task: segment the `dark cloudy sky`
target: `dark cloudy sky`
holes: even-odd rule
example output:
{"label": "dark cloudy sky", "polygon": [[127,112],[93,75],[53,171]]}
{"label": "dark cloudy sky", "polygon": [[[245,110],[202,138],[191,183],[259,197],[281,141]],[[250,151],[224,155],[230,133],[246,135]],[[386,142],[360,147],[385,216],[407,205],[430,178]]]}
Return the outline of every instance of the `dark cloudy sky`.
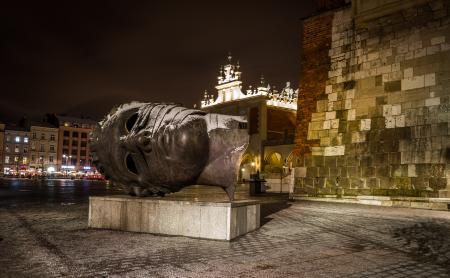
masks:
{"label": "dark cloudy sky", "polygon": [[269,82],[279,86],[289,80],[297,87],[300,65],[300,19],[314,11],[315,1],[149,1],[94,1],[13,1],[0,9],[1,50],[0,95],[0,121],[12,121],[25,114],[28,118],[39,118],[46,112],[64,113],[75,116],[83,115],[98,118],[105,114],[113,105],[134,100],[178,102],[190,107],[201,99],[204,89],[212,93],[218,70],[229,50],[240,61],[245,87],[256,82],[263,73]]}

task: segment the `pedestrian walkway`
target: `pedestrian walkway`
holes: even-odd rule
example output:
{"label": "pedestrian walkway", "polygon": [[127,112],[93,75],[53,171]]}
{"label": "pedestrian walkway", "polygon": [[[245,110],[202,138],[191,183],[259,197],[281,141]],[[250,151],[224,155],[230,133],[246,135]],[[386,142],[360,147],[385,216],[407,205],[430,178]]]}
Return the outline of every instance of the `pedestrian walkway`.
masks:
{"label": "pedestrian walkway", "polygon": [[450,212],[344,204],[313,202],[296,202],[287,205],[270,203],[262,208],[263,226],[258,230],[230,242],[215,241],[105,230],[87,229],[88,204],[31,206],[0,208],[0,262],[1,276],[12,277],[102,277],[259,277],[450,277]]}

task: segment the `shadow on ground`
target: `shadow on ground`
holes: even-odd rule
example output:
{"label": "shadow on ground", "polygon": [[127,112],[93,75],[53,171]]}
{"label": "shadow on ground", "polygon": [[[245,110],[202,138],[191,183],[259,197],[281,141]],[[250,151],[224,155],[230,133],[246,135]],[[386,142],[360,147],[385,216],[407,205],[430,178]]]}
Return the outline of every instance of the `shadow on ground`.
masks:
{"label": "shadow on ground", "polygon": [[292,205],[290,203],[289,205],[286,201],[283,201],[279,202],[267,203],[263,203],[261,204],[260,213],[260,222],[261,226],[271,221],[274,218],[268,217],[272,214],[284,209],[288,208]]}
{"label": "shadow on ground", "polygon": [[450,273],[450,225],[447,223],[442,223],[429,221],[427,222],[420,222],[408,227],[396,229],[394,232],[394,237],[404,240],[405,242],[404,246],[410,250],[410,253],[413,258],[418,261],[426,261],[433,262],[442,266]]}

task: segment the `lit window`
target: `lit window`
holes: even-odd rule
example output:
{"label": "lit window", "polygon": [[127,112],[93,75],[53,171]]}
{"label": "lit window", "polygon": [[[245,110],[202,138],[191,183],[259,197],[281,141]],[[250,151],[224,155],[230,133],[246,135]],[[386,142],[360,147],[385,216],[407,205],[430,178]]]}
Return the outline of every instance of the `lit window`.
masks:
{"label": "lit window", "polygon": [[17,156],[14,157],[14,162],[18,162],[19,161],[19,157]]}
{"label": "lit window", "polygon": [[28,137],[24,137],[24,143],[28,143]]}
{"label": "lit window", "polygon": [[31,144],[31,150],[35,150],[35,145],[33,141]]}
{"label": "lit window", "polygon": [[6,136],[6,141],[9,142],[10,140],[10,136],[8,136],[10,135]]}
{"label": "lit window", "polygon": [[5,156],[5,163],[7,163],[8,165],[9,161],[9,156]]}
{"label": "lit window", "polygon": [[15,146],[15,151],[16,153],[20,152],[19,146]]}
{"label": "lit window", "polygon": [[5,148],[5,152],[10,152],[10,150],[9,145],[6,145]]}
{"label": "lit window", "polygon": [[20,136],[16,136],[15,138],[15,142],[20,142]]}
{"label": "lit window", "polygon": [[27,157],[23,157],[23,164],[27,164],[28,160],[27,161]]}

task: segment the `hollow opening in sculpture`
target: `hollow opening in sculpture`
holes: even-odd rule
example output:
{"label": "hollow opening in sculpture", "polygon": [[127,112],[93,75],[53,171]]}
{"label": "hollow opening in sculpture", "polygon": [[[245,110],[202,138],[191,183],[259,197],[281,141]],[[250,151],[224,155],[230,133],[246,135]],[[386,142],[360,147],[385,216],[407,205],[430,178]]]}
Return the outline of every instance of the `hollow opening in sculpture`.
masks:
{"label": "hollow opening in sculpture", "polygon": [[136,175],[138,175],[139,174],[137,168],[136,164],[131,154],[127,154],[126,156],[125,163],[128,170],[132,173]]}
{"label": "hollow opening in sculpture", "polygon": [[130,132],[136,123],[138,118],[138,113],[134,113],[126,122],[125,126],[127,131]]}

